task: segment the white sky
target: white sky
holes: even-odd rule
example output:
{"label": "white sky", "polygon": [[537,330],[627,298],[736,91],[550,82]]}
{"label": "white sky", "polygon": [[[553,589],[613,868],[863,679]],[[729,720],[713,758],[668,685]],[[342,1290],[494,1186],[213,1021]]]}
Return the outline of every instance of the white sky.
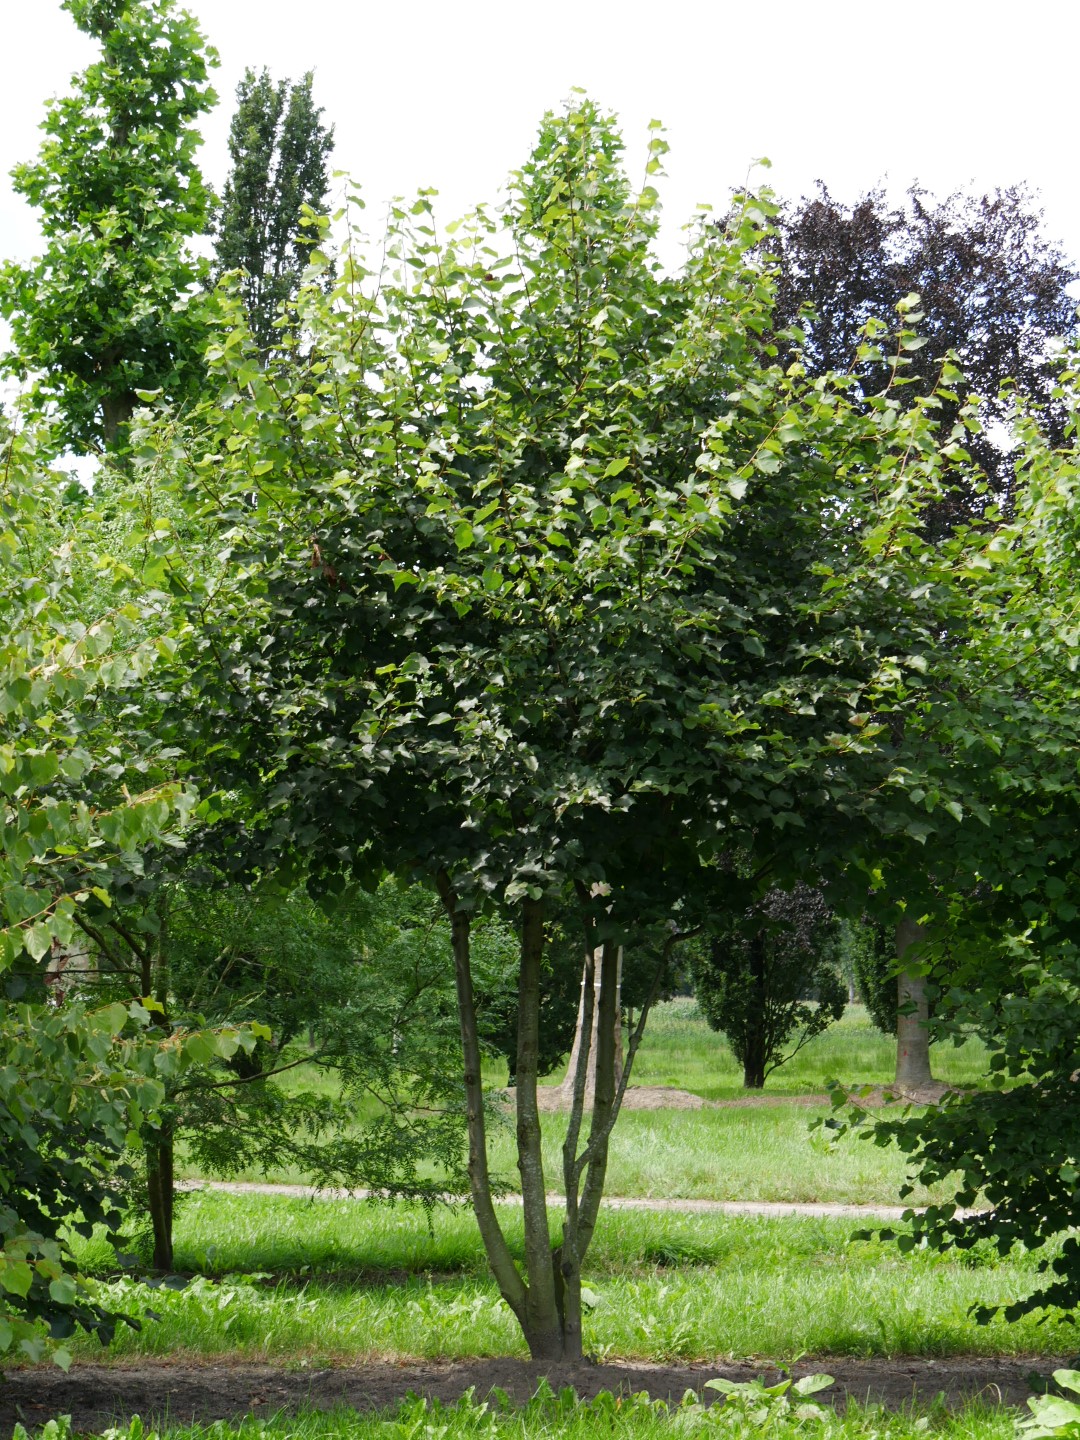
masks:
{"label": "white sky", "polygon": [[[314,69],[316,99],[336,128],[335,164],[359,179],[373,211],[390,196],[431,184],[440,190],[439,215],[449,220],[478,200],[493,200],[508,170],[526,158],[540,117],[578,85],[622,117],[632,175],[640,174],[648,119],[662,119],[672,148],[662,191],[670,237],[664,251],[674,259],[674,235],[698,200],[722,204],[729,188],[744,181],[751,158],[771,156],[771,182],[783,196],[804,193],[819,176],[845,200],[883,179],[897,193],[916,177],[934,193],[1026,181],[1040,191],[1048,233],[1080,262],[1080,196],[1075,155],[1078,111],[1072,74],[1080,36],[1080,4],[1030,0],[1021,7],[963,0],[777,0],[758,6],[731,0],[670,0],[647,7],[625,0],[548,0],[544,3],[420,0],[394,7],[351,0],[187,0],[223,60],[214,78],[221,104],[204,125],[203,171],[219,187],[227,165],[225,141],[235,86],[246,64],[292,78]],[[6,54],[0,100],[0,258],[27,258],[37,245],[33,213],[10,191],[6,172],[37,152],[43,107],[96,52],[55,0],[0,0]]]}

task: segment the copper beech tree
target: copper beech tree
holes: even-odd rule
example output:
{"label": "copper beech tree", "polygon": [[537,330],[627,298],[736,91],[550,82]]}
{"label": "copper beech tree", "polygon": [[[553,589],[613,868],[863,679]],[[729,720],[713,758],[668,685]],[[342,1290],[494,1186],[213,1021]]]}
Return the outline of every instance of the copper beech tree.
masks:
{"label": "copper beech tree", "polygon": [[[207,357],[217,389],[183,430],[158,420],[143,435],[144,456],[165,455],[217,524],[233,557],[235,583],[210,591],[178,569],[175,583],[192,604],[184,723],[206,727],[200,759],[224,786],[261,796],[249,841],[302,856],[315,878],[389,872],[425,881],[450,917],[461,1030],[472,1202],[493,1273],[536,1358],[550,1362],[582,1355],[581,1271],[596,1225],[612,1132],[649,1006],[643,1005],[616,1085],[613,1014],[599,1017],[592,1111],[584,1105],[589,1055],[581,1048],[562,1163],[560,1233],[554,1246],[537,1100],[541,973],[550,916],[575,925],[602,1004],[613,1007],[619,947],[636,933],[658,934],[657,969],[723,889],[721,857],[734,846],[769,857],[769,885],[851,848],[866,805],[896,764],[888,726],[874,716],[936,646],[941,606],[906,546],[925,496],[939,494],[949,464],[926,406],[901,406],[890,391],[849,401],[849,382],[779,365],[772,340],[768,195],[742,194],[723,229],[699,216],[680,273],[666,274],[654,254],[663,139],[652,130],[645,188],[630,187],[612,120],[583,98],[548,118],[501,211],[480,210],[439,236],[429,195],[394,209],[378,268],[366,268],[358,241],[326,291],[317,254],[288,354],[261,359],[233,295],[219,300],[231,326]],[[521,1260],[500,1226],[490,1165],[470,946],[476,917],[492,909],[513,920],[519,940],[515,1134],[526,1233]],[[907,336],[890,362],[902,374]]]}

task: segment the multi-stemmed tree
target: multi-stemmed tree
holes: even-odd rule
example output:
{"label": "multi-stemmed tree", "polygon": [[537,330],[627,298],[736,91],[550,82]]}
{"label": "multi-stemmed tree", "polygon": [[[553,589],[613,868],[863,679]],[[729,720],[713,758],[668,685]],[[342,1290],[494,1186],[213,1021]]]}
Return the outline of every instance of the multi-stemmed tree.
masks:
{"label": "multi-stemmed tree", "polygon": [[[772,278],[760,258],[769,200],[745,195],[726,230],[698,228],[682,275],[666,277],[652,254],[657,192],[633,192],[619,166],[620,141],[609,120],[586,100],[546,122],[500,220],[480,210],[444,244],[434,237],[426,198],[393,213],[384,269],[374,274],[352,253],[329,296],[315,283],[299,296],[305,350],[256,364],[256,342],[233,336],[209,356],[220,395],[202,409],[183,474],[228,532],[244,590],[203,592],[185,571],[175,582],[192,597],[192,693],[215,740],[206,757],[234,787],[263,787],[252,840],[302,851],[318,873],[394,871],[423,880],[439,894],[450,921],[462,1037],[472,1200],[495,1278],[538,1359],[581,1355],[581,1269],[596,1223],[612,1129],[641,1032],[637,1026],[617,1087],[613,1037],[618,947],[645,925],[663,929],[653,992],[671,948],[717,900],[717,858],[737,845],[768,856],[769,883],[849,849],[895,759],[874,711],[924,666],[941,627],[940,598],[916,584],[908,550],[924,496],[937,494],[947,465],[926,407],[902,407],[892,393],[852,398],[850,379],[812,380],[777,363],[771,341]],[[594,1103],[583,1140],[587,1052],[580,1056],[563,1165],[563,1239],[552,1251],[536,1092],[542,964],[552,908],[575,915],[586,963],[603,974]],[[488,1166],[471,945],[475,917],[491,908],[512,919],[518,936],[517,1141],[525,1220],[525,1262],[517,1264],[499,1224]],[[654,136],[649,169],[658,170],[664,142]]]}

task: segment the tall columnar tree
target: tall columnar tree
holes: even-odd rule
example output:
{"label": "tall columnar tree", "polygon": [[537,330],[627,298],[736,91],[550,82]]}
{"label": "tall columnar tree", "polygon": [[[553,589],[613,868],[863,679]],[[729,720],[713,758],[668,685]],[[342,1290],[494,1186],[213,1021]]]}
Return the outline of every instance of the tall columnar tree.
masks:
{"label": "tall columnar tree", "polygon": [[[419,875],[439,894],[450,922],[460,1018],[473,1206],[497,1284],[539,1359],[580,1356],[582,1267],[594,1232],[622,1087],[615,1082],[614,1011],[619,948],[643,928],[664,929],[653,993],[673,945],[716,895],[716,856],[742,844],[795,871],[810,852],[849,847],[896,762],[874,710],[927,665],[943,625],[939,592],[920,583],[913,548],[924,495],[938,493],[945,463],[927,406],[902,407],[889,391],[854,404],[849,379],[810,381],[770,349],[772,281],[760,258],[770,201],[745,195],[725,231],[699,226],[683,274],[666,276],[651,250],[658,222],[655,189],[634,194],[619,165],[621,142],[609,119],[585,99],[545,122],[501,220],[481,210],[443,242],[434,237],[428,198],[393,210],[382,269],[351,253],[330,295],[314,284],[299,296],[306,353],[264,366],[240,330],[209,356],[221,389],[195,417],[199,429],[181,472],[229,534],[246,585],[203,595],[194,577],[191,679],[176,724],[204,723],[224,784],[266,796],[257,818],[268,851],[297,846],[316,868]],[[536,1088],[544,953],[553,909],[574,911],[587,964],[602,973],[592,1120],[582,1118],[588,1051],[579,1057],[563,1165],[562,1239],[552,1250]],[[524,1208],[524,1260],[518,1264],[492,1203],[472,956],[474,918],[491,907],[514,919],[518,946],[516,1135]],[[648,1004],[629,1043],[622,1084],[628,1080]],[[649,166],[658,170],[664,142],[654,136]]]}
{"label": "tall columnar tree", "polygon": [[117,446],[142,390],[162,390],[172,398],[187,395],[200,369],[201,324],[183,303],[203,278],[207,267],[188,250],[188,240],[207,229],[211,198],[194,159],[200,137],[195,125],[217,98],[207,82],[208,68],[218,62],[191,16],[169,0],[63,0],[78,27],[101,45],[101,59],[73,78],[72,93],[49,103],[43,127],[46,137],[37,160],[14,169],[14,188],[38,209],[46,247],[29,265],[7,264],[0,281],[3,314],[12,327],[13,348],[4,361],[8,373],[33,382],[33,396],[44,410],[58,413],[62,440],[81,453]]}
{"label": "tall columnar tree", "polygon": [[327,161],[333,147],[333,130],[321,123],[322,109],[313,105],[311,72],[294,85],[285,80],[274,83],[265,69],[258,77],[249,68],[237,89],[237,108],[230,127],[229,146],[232,168],[225,188],[215,244],[218,271],[242,270],[241,289],[251,331],[261,351],[269,351],[276,341],[280,308],[295,297],[316,235],[303,233],[304,208],[321,213],[328,191]]}

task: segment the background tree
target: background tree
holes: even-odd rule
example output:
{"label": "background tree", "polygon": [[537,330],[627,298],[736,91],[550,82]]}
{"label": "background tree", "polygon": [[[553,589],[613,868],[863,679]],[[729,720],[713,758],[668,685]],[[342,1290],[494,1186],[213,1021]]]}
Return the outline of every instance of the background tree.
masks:
{"label": "background tree", "polygon": [[922,1090],[936,1084],[931,1069],[932,1020],[937,996],[948,983],[948,958],[937,951],[923,956],[917,970],[918,987],[912,992],[913,970],[909,967],[899,970],[898,927],[864,916],[848,926],[848,947],[860,995],[876,1028],[898,1040],[895,1083],[900,1090]]}
{"label": "background tree", "polygon": [[61,442],[82,453],[120,444],[141,390],[160,390],[173,399],[189,394],[201,370],[202,324],[184,303],[206,276],[206,265],[186,249],[190,238],[207,229],[211,198],[193,158],[200,139],[194,123],[217,99],[207,83],[208,66],[218,63],[191,16],[168,0],[63,0],[79,28],[101,44],[102,58],[73,79],[73,93],[49,103],[43,127],[47,136],[37,161],[13,171],[14,188],[38,209],[45,242],[44,254],[27,266],[8,264],[1,274],[2,313],[11,325],[14,347],[3,362],[8,373],[33,382],[32,394],[40,408],[57,416]]}
{"label": "background tree", "polygon": [[968,391],[981,396],[984,425],[981,434],[969,434],[965,445],[989,482],[984,492],[969,484],[934,506],[934,523],[941,529],[982,511],[989,502],[1009,504],[1014,465],[993,422],[1007,422],[1013,391],[1038,408],[1052,435],[1061,440],[1064,415],[1052,398],[1057,369],[1052,342],[1075,333],[1077,303],[1068,290],[1080,275],[1042,230],[1042,217],[1031,194],[1018,186],[978,196],[956,194],[940,201],[913,184],[902,207],[890,205],[884,190],[871,190],[850,206],[836,200],[820,181],[817,194],[784,206],[778,221],[777,321],[783,325],[800,324],[806,339],[799,351],[813,373],[842,372],[853,365],[868,393],[886,383],[887,366],[858,357],[867,321],[888,322],[900,300],[913,291],[921,298],[920,348],[909,352],[905,376],[912,396],[935,391],[944,357],[951,352],[964,374],[953,395],[937,391],[944,424],[952,424]]}
{"label": "background tree", "polygon": [[[82,527],[86,507],[71,503],[69,481],[41,463],[33,435],[5,435],[0,498],[0,697],[4,716],[0,772],[0,1353],[35,1359],[79,1325],[107,1340],[118,1317],[97,1302],[71,1256],[66,1229],[89,1234],[97,1221],[115,1227],[120,1217],[117,1170],[129,1133],[154,1121],[167,1077],[181,1074],[198,1055],[226,1057],[255,1043],[253,1028],[171,1032],[163,1045],[152,1030],[153,997],[136,992],[126,1004],[63,1003],[44,973],[58,951],[78,942],[78,920],[91,904],[107,905],[118,872],[138,872],[145,850],[178,839],[196,798],[175,776],[171,755],[135,722],[126,730],[115,723],[117,710],[136,716],[132,697],[171,646],[159,599],[129,586],[124,568],[93,547],[92,535]],[[100,610],[89,619],[76,580],[76,559],[97,573]],[[119,693],[127,704],[108,704]]]}
{"label": "background tree", "polygon": [[[78,952],[63,975],[66,997],[96,1004],[154,997],[154,1026],[165,1036],[178,1028],[262,1025],[261,1040],[225,1057],[210,1044],[179,1074],[165,1078],[163,1095],[139,1142],[142,1177],[125,1188],[140,1225],[149,1216],[153,1268],[172,1270],[176,1145],[182,1142],[211,1173],[230,1175],[247,1166],[294,1166],[313,1182],[364,1187],[423,1199],[462,1187],[460,1082],[456,1078],[452,992],[440,952],[447,926],[432,894],[388,883],[371,895],[353,888],[316,906],[297,883],[304,866],[284,851],[274,861],[282,870],[294,861],[291,876],[249,863],[243,849],[243,809],[220,796],[200,808],[200,822],[166,845],[144,845],[137,866],[113,865],[107,901],[91,895],[76,913]],[[213,586],[228,584],[227,568],[215,554],[213,529],[187,515],[154,467],[138,467],[136,486],[126,468],[106,462],[98,472],[92,502],[77,486],[68,506],[78,517],[83,543],[72,552],[72,618],[92,623],[115,604],[117,587],[155,593],[165,580],[161,552],[184,553],[186,566]],[[160,691],[148,684],[133,708],[126,690],[97,700],[101,729],[123,731],[136,713],[147,744],[166,730]],[[180,726],[166,754],[187,785],[207,789],[191,733]],[[106,582],[101,581],[101,553],[111,556]]]}
{"label": "background tree", "polygon": [[322,109],[313,105],[311,72],[294,85],[285,79],[274,84],[265,68],[258,77],[249,68],[237,89],[237,107],[230,126],[229,147],[232,168],[226,183],[214,244],[218,272],[242,270],[241,289],[251,331],[262,353],[274,347],[281,308],[296,295],[316,234],[303,234],[304,207],[321,214],[328,191],[327,160],[333,148],[333,130],[321,124]]}
{"label": "background tree", "polygon": [[87,941],[87,961],[69,980],[74,993],[106,1000],[155,995],[162,1028],[260,1024],[260,1040],[225,1058],[210,1048],[182,1075],[166,1081],[156,1125],[144,1135],[145,1177],[127,1190],[134,1213],[149,1216],[154,1269],[173,1269],[174,1151],[180,1142],[208,1172],[229,1177],[248,1167],[295,1167],[312,1182],[370,1189],[429,1202],[464,1185],[461,1163],[462,1122],[450,986],[439,942],[446,923],[429,893],[388,883],[373,896],[354,892],[325,913],[302,891],[283,893],[265,882],[256,892],[207,874],[207,866],[188,861],[186,876],[150,873],[149,884],[118,884],[110,908],[88,906],[78,919]]}
{"label": "background tree", "polygon": [[1077,1007],[1080,990],[1080,868],[1078,864],[1077,699],[1076,559],[1080,526],[1076,440],[1080,417],[1080,369],[1074,347],[1054,397],[1066,416],[1066,445],[1061,447],[1034,417],[1019,421],[1015,520],[986,533],[981,562],[969,570],[975,615],[969,642],[955,658],[957,680],[949,706],[923,712],[921,724],[937,729],[954,773],[963,770],[969,817],[956,835],[969,883],[952,887],[947,906],[939,907],[927,948],[929,961],[947,949],[948,975],[931,1024],[942,1039],[977,1033],[989,1050],[990,1087],[948,1095],[940,1106],[872,1127],[879,1144],[896,1140],[912,1159],[914,1178],[929,1184],[960,1173],[956,1203],[912,1214],[910,1234],[895,1237],[905,1250],[924,1241],[936,1248],[968,1249],[984,1240],[1005,1255],[1018,1241],[1031,1250],[1062,1240],[1039,1266],[1046,1283],[1003,1308],[1007,1320],[1044,1307],[1073,1313],[1080,1304],[1080,1247],[1074,1233],[1080,1144],[1075,1097],[1080,1065]]}
{"label": "background tree", "polygon": [[708,926],[708,937],[694,946],[691,974],[698,1003],[710,1026],[724,1033],[743,1068],[745,1088],[761,1089],[770,1073],[843,1014],[847,992],[839,967],[839,926],[820,889],[800,885],[789,891],[772,889],[743,916]]}

